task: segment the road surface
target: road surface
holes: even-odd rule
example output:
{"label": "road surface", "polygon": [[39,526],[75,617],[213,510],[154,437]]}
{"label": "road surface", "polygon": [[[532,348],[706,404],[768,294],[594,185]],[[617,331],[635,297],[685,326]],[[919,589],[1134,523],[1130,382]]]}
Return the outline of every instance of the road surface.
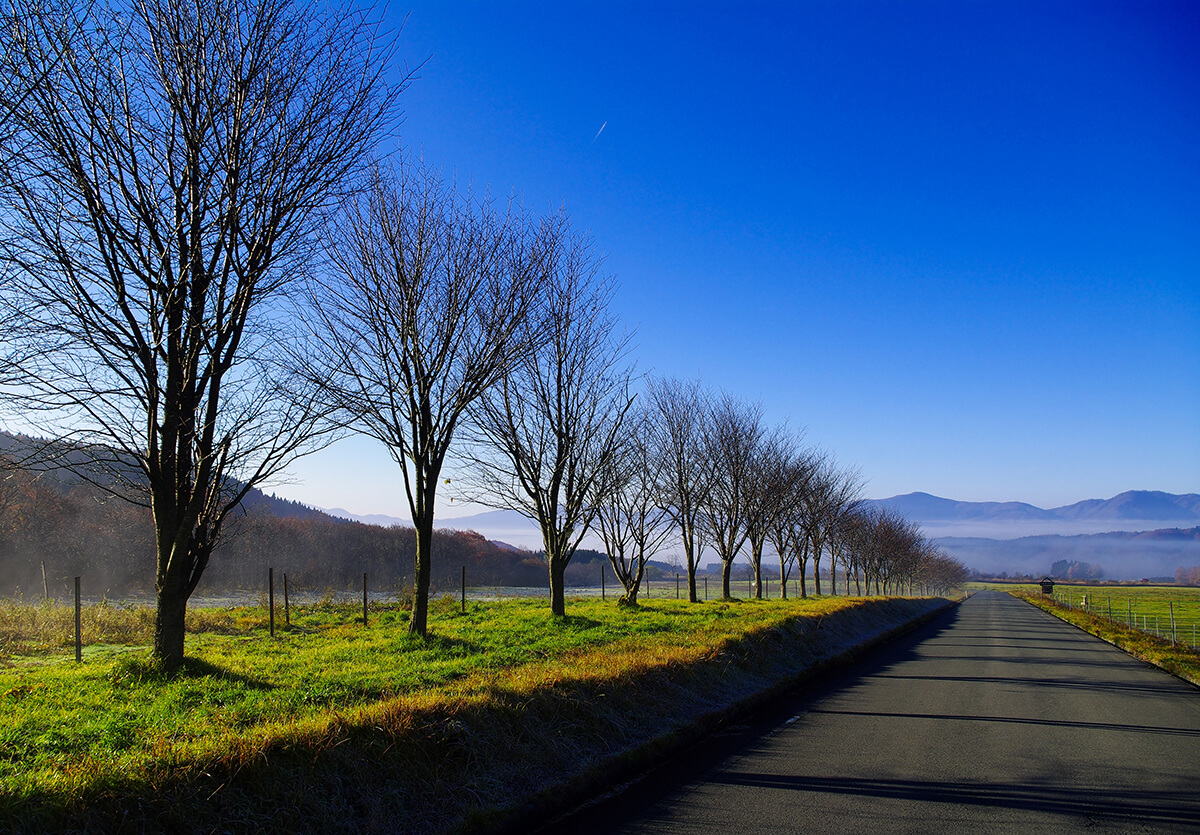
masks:
{"label": "road surface", "polygon": [[746,835],[777,833],[971,832],[1200,832],[1200,690],[1140,661],[1004,593],[981,591],[925,628],[769,716],[710,740],[627,790],[554,823],[545,831]]}

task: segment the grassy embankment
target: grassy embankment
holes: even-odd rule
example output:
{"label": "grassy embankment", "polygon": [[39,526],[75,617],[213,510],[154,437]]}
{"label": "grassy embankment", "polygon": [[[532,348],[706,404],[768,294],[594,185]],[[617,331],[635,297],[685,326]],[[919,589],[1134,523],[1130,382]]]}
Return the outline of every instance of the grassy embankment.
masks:
{"label": "grassy embankment", "polygon": [[8,602],[0,604],[0,827],[18,830],[96,829],[107,831],[328,831],[444,831],[501,819],[516,803],[528,813],[637,767],[693,729],[715,722],[723,710],[786,683],[832,656],[932,609],[939,601],[821,598],[799,601],[683,603],[657,599],[632,611],[593,600],[572,601],[566,621],[553,621],[542,600],[469,605],[464,615],[450,598],[436,603],[428,642],[406,636],[407,612],[398,606],[377,607],[365,629],[354,606],[293,607],[292,626],[268,637],[265,610],[200,611],[191,616],[187,668],[175,677],[163,676],[148,663],[149,611],[100,606],[85,610],[85,662],[74,664],[70,608]]}
{"label": "grassy embankment", "polygon": [[[1177,587],[1055,585],[1055,590],[1069,596],[1073,606],[1081,606],[1084,594],[1089,595],[1091,612],[1065,606],[1040,594],[1036,585],[992,585],[1030,603],[1112,644],[1134,656],[1200,686],[1200,650],[1186,645],[1185,640],[1191,640],[1191,624],[1200,619],[1200,589]],[[1160,626],[1167,639],[1127,626],[1124,622],[1131,608],[1140,624],[1139,614],[1153,623],[1156,615]],[[1172,604],[1177,622],[1177,645],[1170,641],[1168,601]],[[1179,624],[1187,624],[1186,631]],[[1111,605],[1112,619],[1108,614]]]}

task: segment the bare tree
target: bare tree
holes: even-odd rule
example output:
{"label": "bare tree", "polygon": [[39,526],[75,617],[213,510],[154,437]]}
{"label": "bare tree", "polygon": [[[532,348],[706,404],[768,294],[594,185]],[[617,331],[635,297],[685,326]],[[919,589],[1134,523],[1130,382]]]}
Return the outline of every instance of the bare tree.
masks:
{"label": "bare tree", "polygon": [[827,541],[830,557],[832,593],[836,595],[836,572],[839,562],[842,566],[846,582],[846,595],[851,594],[850,584],[855,572],[856,564],[854,560],[853,539],[853,529],[857,519],[856,513],[861,503],[856,502],[846,507],[845,512],[839,515],[831,527]]}
{"label": "bare tree", "polygon": [[565,616],[564,571],[595,518],[595,483],[613,466],[625,417],[634,400],[629,391],[631,370],[625,363],[629,339],[616,333],[617,322],[607,310],[613,283],[600,274],[600,264],[588,240],[572,233],[562,215],[546,220],[542,226],[544,282],[540,308],[526,326],[540,337],[538,348],[522,355],[497,386],[485,393],[472,408],[474,433],[470,462],[478,501],[522,513],[540,526],[548,566],[552,614]]}
{"label": "bare tree", "polygon": [[248,489],[275,474],[309,443],[318,415],[309,391],[292,389],[279,354],[293,335],[279,319],[279,299],[310,267],[317,235],[346,190],[354,186],[368,152],[395,116],[396,87],[383,82],[392,47],[377,40],[375,21],[347,7],[297,0],[220,0],[199,4],[167,0],[72,5],[12,0],[5,27],[3,115],[6,165],[1,183],[6,259],[18,275],[22,336],[50,348],[22,370],[40,405],[57,409],[58,430],[140,472],[142,498],[153,510],[157,549],[155,655],[168,667],[183,660],[186,602],[200,581],[224,521]]}
{"label": "bare tree", "polygon": [[710,420],[710,430],[706,437],[708,450],[707,458],[713,468],[713,483],[705,503],[704,516],[714,546],[722,562],[722,597],[731,598],[730,582],[733,563],[747,539],[746,524],[754,458],[763,433],[761,406],[743,404],[726,393],[714,406]]}
{"label": "bare tree", "polygon": [[391,170],[376,168],[368,193],[350,208],[332,243],[335,278],[313,282],[312,294],[323,361],[312,369],[328,401],[354,429],[383,443],[400,467],[416,539],[411,633],[426,635],[436,495],[449,448],[468,406],[503,376],[521,354],[531,349],[526,317],[536,302],[539,274],[524,220],[512,211],[499,217],[489,204],[461,196],[420,162],[412,161]]}
{"label": "bare tree", "polygon": [[813,563],[813,572],[815,593],[821,595],[821,582],[820,577],[821,561],[827,541],[839,518],[853,508],[862,482],[856,471],[839,469],[829,453],[813,452],[814,468],[806,490],[802,495],[802,523],[808,540]]}
{"label": "bare tree", "polygon": [[855,593],[860,597],[863,592],[862,585],[868,561],[867,551],[870,547],[870,532],[873,525],[873,509],[869,506],[861,505],[843,517],[833,533],[834,547],[839,553],[847,573],[847,590],[849,594],[849,584],[852,577],[855,583]]}
{"label": "bare tree", "polygon": [[800,474],[791,464],[795,451],[795,440],[783,426],[763,435],[754,451],[747,483],[745,528],[750,551],[749,556],[754,575],[754,597],[762,600],[763,589],[762,558],[765,543],[770,533],[789,510],[787,501],[792,494],[790,480]]}
{"label": "bare tree", "polygon": [[838,535],[845,537],[849,551],[848,564],[855,568],[856,574],[860,573],[868,595],[874,582],[876,595],[890,592],[905,570],[905,563],[911,559],[921,546],[923,540],[916,526],[892,509],[880,507],[859,507],[843,519]]}
{"label": "bare tree", "polygon": [[863,482],[860,471],[854,468],[834,468],[831,474],[831,489],[826,501],[822,504],[826,540],[830,545],[830,574],[831,594],[837,595],[836,573],[839,560],[842,556],[842,551],[837,548],[835,534],[844,519],[858,508],[862,502],[861,495]]}
{"label": "bare tree", "polygon": [[886,510],[879,515],[876,530],[876,536],[880,543],[876,575],[877,588],[881,587],[883,594],[891,594],[901,590],[904,582],[910,574],[923,542],[918,526],[895,511]]}
{"label": "bare tree", "polygon": [[779,511],[768,528],[768,538],[779,559],[782,596],[787,598],[787,583],[793,571],[797,569],[802,598],[807,596],[806,574],[809,555],[809,544],[803,524],[803,497],[814,472],[813,462],[808,452],[794,452],[785,465],[786,469],[781,486]]}
{"label": "bare tree", "polygon": [[650,427],[654,416],[644,408],[635,410],[626,421],[612,465],[596,480],[593,504],[596,510],[596,521],[612,567],[625,591],[620,604],[635,607],[647,560],[666,542],[672,530],[671,518],[668,511],[659,501],[658,488],[666,462],[653,450]]}
{"label": "bare tree", "polygon": [[713,469],[706,457],[707,450],[706,437],[711,406],[708,395],[698,381],[683,382],[673,378],[652,379],[647,386],[648,418],[659,477],[659,502],[668,511],[678,529],[686,563],[689,602],[698,602],[696,571],[702,549],[703,533],[701,517],[713,480]]}

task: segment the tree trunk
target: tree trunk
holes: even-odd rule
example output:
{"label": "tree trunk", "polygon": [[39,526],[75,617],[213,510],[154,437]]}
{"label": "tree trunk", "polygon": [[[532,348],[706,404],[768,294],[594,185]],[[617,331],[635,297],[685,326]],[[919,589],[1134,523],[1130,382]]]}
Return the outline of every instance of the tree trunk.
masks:
{"label": "tree trunk", "polygon": [[759,600],[763,599],[763,583],[761,567],[762,548],[760,544],[756,547],[752,542],[751,549],[751,558],[754,576],[754,598]]}
{"label": "tree trunk", "polygon": [[787,579],[788,579],[786,570],[781,560],[780,582],[781,590],[781,599],[787,599]]}
{"label": "tree trunk", "polygon": [[731,582],[732,559],[728,560],[722,559],[722,598],[727,599],[732,598],[731,591]]}
{"label": "tree trunk", "polygon": [[813,561],[814,567],[814,593],[817,595],[821,595],[820,569],[820,559],[818,555]]}
{"label": "tree trunk", "polygon": [[556,617],[565,617],[565,597],[564,578],[566,565],[559,555],[551,555],[549,559],[549,579],[552,615]]}
{"label": "tree trunk", "polygon": [[427,633],[428,603],[431,575],[431,556],[433,540],[433,515],[431,502],[423,519],[417,520],[415,526],[416,548],[414,570],[413,606],[409,629],[409,634],[425,637]]}
{"label": "tree trunk", "polygon": [[179,667],[184,658],[185,624],[187,597],[182,591],[177,583],[165,583],[157,591],[157,607],[154,629],[154,656],[165,669],[172,670]]}
{"label": "tree trunk", "polygon": [[694,539],[684,543],[687,563],[687,570],[689,602],[698,604],[699,600],[697,590],[696,565],[696,556],[694,552]]}
{"label": "tree trunk", "polygon": [[837,596],[836,585],[836,571],[837,561],[836,556],[831,556],[831,577],[830,581],[831,589],[830,593],[834,596]]}
{"label": "tree trunk", "polygon": [[622,607],[636,607],[638,604],[638,596],[640,583],[634,583],[627,587],[625,593],[617,604]]}

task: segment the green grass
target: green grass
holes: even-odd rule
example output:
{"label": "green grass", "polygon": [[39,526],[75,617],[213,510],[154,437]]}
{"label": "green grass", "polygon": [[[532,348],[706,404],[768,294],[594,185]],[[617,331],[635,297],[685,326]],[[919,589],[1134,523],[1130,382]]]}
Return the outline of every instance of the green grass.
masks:
{"label": "green grass", "polygon": [[149,616],[138,611],[92,613],[94,630],[84,664],[75,664],[70,632],[50,607],[9,602],[0,607],[0,635],[7,652],[0,673],[0,824],[5,828],[54,830],[68,825],[107,829],[124,814],[149,831],[255,828],[270,831],[340,829],[351,818],[363,829],[443,829],[586,770],[698,717],[794,675],[822,656],[929,609],[929,602],[824,598],[795,601],[686,603],[658,598],[632,611],[594,600],[572,600],[566,620],[552,619],[543,600],[469,605],[465,615],[445,597],[432,606],[429,641],[407,636],[407,613],[399,605],[375,608],[365,629],[356,606],[292,607],[292,625],[269,638],[262,609],[194,613],[185,668],[170,677],[154,669],[136,626]]}

